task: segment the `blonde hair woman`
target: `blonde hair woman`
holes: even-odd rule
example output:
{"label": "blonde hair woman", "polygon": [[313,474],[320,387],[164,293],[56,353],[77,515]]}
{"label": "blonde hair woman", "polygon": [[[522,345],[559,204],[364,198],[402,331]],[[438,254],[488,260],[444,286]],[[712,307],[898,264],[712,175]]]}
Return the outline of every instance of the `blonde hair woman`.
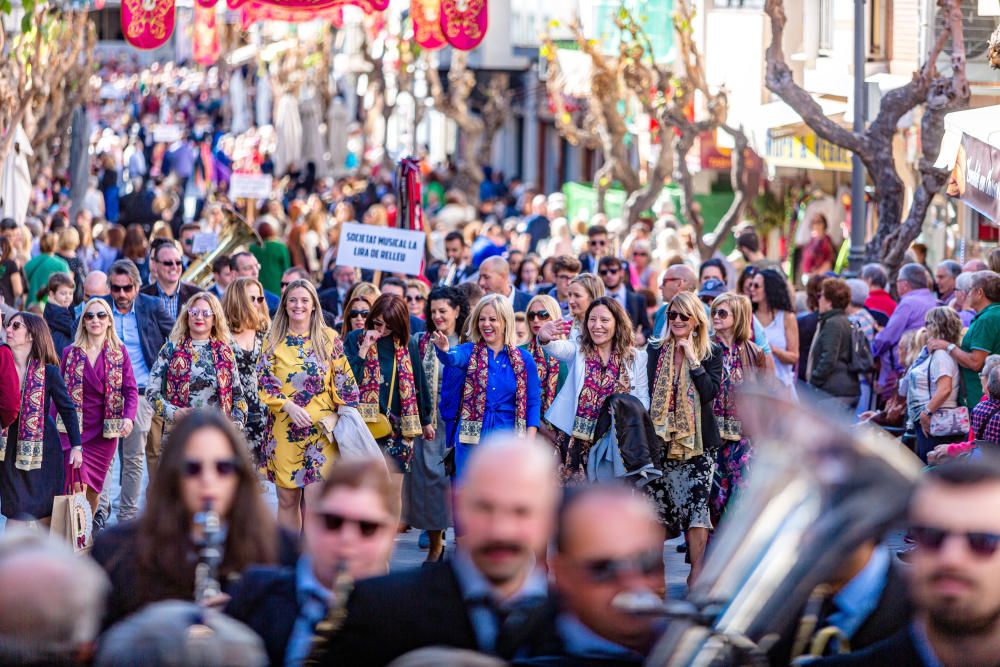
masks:
{"label": "blonde hair woman", "polygon": [[[540,382],[541,406],[541,414],[544,415],[560,390],[566,377],[568,366],[544,350],[537,337],[543,326],[550,322],[559,322],[561,317],[561,310],[556,299],[548,295],[537,295],[530,300],[525,312],[530,336],[528,343],[522,347],[531,354],[535,362]],[[539,428],[547,430],[547,426],[543,423]],[[555,434],[550,432],[545,435],[554,437]]]}
{"label": "blonde hair woman", "polygon": [[540,424],[540,385],[534,360],[528,351],[515,347],[514,314],[509,300],[502,295],[490,294],[480,300],[467,321],[466,336],[469,341],[452,348],[447,337],[438,330],[431,335],[439,360],[446,366],[466,369],[455,454],[456,477],[460,477],[466,460],[472,448],[491,432],[506,430],[533,436]]}
{"label": "blonde hair woman", "polygon": [[568,291],[568,302],[570,313],[573,319],[573,330],[570,335],[570,340],[578,337],[587,310],[591,302],[606,295],[604,282],[597,276],[591,273],[582,273],[571,279]]}
{"label": "blonde hair woman", "polygon": [[422,319],[425,317],[425,307],[429,291],[427,284],[420,280],[414,279],[408,279],[406,282],[405,299],[410,315]]}
{"label": "blonde hair woman", "polygon": [[259,397],[266,409],[266,438],[262,450],[262,459],[269,479],[277,487],[279,524],[293,531],[301,531],[303,499],[306,504],[314,503],[328,467],[340,456],[337,448],[318,424],[322,418],[334,413],[339,405],[358,406],[358,388],[336,332],[324,326],[318,295],[311,281],[299,279],[292,282],[285,289],[258,363]]}
{"label": "blonde hair woman", "polygon": [[693,293],[681,292],[672,299],[667,310],[667,336],[650,345],[647,368],[648,384],[650,391],[650,415],[659,444],[664,475],[647,485],[659,511],[660,519],[670,536],[685,534],[691,566],[689,586],[699,574],[712,523],[708,512],[715,453],[722,444],[712,408],[722,380],[721,349],[710,341],[709,325],[702,302]]}
{"label": "blonde hair woman", "polygon": [[247,404],[237,368],[230,332],[221,303],[213,293],[199,292],[191,297],[182,307],[168,341],[164,343],[150,372],[146,395],[156,414],[164,418],[163,448],[174,423],[193,409],[211,407],[219,409],[242,430],[246,421]]}
{"label": "blonde hair woman", "polygon": [[[130,358],[114,330],[112,306],[102,298],[93,298],[85,304],[77,328],[74,342],[63,350],[61,365],[63,378],[79,422],[83,449],[83,463],[80,469],[80,480],[86,487],[87,498],[94,512],[117,449],[118,438],[129,436],[133,428],[138,404],[138,392]],[[64,450],[69,454],[69,441],[63,421],[58,418],[57,423]],[[67,477],[70,471],[67,460]]]}
{"label": "blonde hair woman", "polygon": [[257,366],[271,325],[262,284],[254,278],[242,277],[233,281],[225,291],[222,303],[223,310],[232,334],[237,369],[242,387],[246,387],[247,414],[244,432],[253,462],[260,470],[264,464],[262,450],[265,433],[265,411],[255,389],[257,385]]}

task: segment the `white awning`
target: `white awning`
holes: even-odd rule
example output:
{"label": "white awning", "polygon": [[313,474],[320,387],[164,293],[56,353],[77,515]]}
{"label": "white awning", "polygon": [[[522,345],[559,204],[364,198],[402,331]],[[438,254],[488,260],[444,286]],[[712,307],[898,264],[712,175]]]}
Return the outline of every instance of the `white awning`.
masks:
{"label": "white awning", "polygon": [[954,166],[963,134],[968,135],[995,148],[1000,149],[1000,105],[996,105],[948,113],[944,118],[945,132],[938,157],[935,163],[935,167],[951,170]]}

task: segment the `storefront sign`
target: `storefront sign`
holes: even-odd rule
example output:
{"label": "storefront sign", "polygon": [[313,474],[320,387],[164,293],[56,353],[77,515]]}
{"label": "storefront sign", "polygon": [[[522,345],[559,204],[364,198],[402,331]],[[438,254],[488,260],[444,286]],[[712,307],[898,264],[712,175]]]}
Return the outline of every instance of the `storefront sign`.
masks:
{"label": "storefront sign", "polygon": [[947,187],[947,195],[961,199],[966,204],[990,219],[996,224],[1000,225],[1000,150],[969,135],[964,133],[954,168]]}
{"label": "storefront sign", "polygon": [[776,136],[773,130],[768,130],[765,154],[764,158],[770,166],[795,168],[850,172],[852,168],[851,152],[847,150],[818,137],[813,132]]}
{"label": "storefront sign", "polygon": [[234,173],[231,177],[229,189],[229,197],[233,200],[244,198],[257,199],[266,199],[270,197],[272,189],[272,176],[261,174]]}
{"label": "storefront sign", "polygon": [[341,265],[374,270],[380,270],[387,273],[401,273],[409,275],[418,275],[425,253],[426,233],[387,227],[382,227],[353,223],[342,224],[340,236],[336,264]]}

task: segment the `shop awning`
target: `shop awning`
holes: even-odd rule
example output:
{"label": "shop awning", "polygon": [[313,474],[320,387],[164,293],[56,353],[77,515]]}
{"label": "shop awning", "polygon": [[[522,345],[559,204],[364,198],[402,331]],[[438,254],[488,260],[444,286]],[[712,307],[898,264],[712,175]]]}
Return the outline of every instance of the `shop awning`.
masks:
{"label": "shop awning", "polygon": [[[763,105],[743,115],[742,122],[753,150],[771,167],[781,167],[838,171],[851,171],[851,153],[820,138],[807,126],[799,114],[784,102],[778,101]],[[845,125],[844,114],[849,109],[846,102],[815,97],[824,115]]]}
{"label": "shop awning", "polygon": [[945,116],[945,134],[935,167],[952,169],[952,175],[947,186],[946,192],[1000,225],[1000,131],[997,122],[1000,105],[950,113]]}

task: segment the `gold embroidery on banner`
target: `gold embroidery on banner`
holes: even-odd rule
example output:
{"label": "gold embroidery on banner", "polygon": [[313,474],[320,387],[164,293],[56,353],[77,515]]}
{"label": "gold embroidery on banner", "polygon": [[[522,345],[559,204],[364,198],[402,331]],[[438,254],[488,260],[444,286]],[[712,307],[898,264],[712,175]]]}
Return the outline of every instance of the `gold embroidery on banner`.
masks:
{"label": "gold embroidery on banner", "polygon": [[140,37],[147,29],[151,36],[158,41],[164,39],[167,35],[166,19],[168,12],[173,10],[174,4],[172,0],[123,0],[130,11],[130,20],[126,32],[129,37],[133,39]]}
{"label": "gold embroidery on banner", "polygon": [[[481,30],[477,18],[483,9],[484,0],[442,0],[441,11],[446,18],[445,33],[449,39],[453,39],[463,34],[471,40],[479,40],[482,36]],[[466,5],[463,10],[460,5]]]}

